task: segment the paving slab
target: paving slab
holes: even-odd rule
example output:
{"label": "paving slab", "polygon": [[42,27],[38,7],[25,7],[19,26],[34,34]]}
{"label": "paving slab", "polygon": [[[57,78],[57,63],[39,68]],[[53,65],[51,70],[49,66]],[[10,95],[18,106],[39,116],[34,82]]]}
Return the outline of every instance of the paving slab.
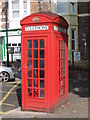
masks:
{"label": "paving slab", "polygon": [[14,111],[11,111],[8,113],[4,115],[3,114],[3,118],[34,118],[32,117],[39,118],[88,118],[88,98],[84,98],[77,95],[73,93],[69,93],[69,98],[66,104],[63,104],[53,113],[37,112],[27,111],[21,111],[21,107],[17,107],[19,108],[12,110]]}

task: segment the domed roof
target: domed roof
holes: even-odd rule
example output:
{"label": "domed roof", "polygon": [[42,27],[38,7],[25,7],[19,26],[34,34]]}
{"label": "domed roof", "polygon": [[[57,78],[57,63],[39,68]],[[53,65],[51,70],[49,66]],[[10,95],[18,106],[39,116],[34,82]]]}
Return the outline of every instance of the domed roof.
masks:
{"label": "domed roof", "polygon": [[23,25],[33,23],[33,24],[36,23],[34,24],[39,23],[49,23],[50,22],[60,24],[60,22],[63,22],[64,26],[67,26],[68,28],[68,24],[66,20],[61,16],[51,12],[42,12],[38,13],[34,13],[24,18],[20,21],[21,26],[22,25],[25,24]]}

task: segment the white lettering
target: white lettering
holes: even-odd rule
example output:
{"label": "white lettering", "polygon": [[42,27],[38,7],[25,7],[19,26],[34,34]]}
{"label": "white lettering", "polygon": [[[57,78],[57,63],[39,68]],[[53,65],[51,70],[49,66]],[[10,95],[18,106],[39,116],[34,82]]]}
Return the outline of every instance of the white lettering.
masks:
{"label": "white lettering", "polygon": [[25,31],[29,31],[42,30],[48,30],[48,26],[44,26],[46,25],[42,26],[29,26],[25,27]]}
{"label": "white lettering", "polygon": [[62,32],[66,33],[66,29],[65,28],[57,27],[59,26],[54,26],[54,30],[59,31],[57,32]]}

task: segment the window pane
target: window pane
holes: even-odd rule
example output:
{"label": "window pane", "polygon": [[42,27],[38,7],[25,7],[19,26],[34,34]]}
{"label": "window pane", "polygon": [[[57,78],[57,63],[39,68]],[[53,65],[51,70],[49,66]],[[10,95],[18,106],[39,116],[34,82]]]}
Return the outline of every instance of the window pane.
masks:
{"label": "window pane", "polygon": [[28,60],[28,67],[31,68],[32,68],[32,60]]}
{"label": "window pane", "polygon": [[28,48],[32,48],[32,40],[28,40],[27,42],[27,46]]}
{"label": "window pane", "polygon": [[32,96],[32,88],[28,88],[28,92],[29,96]]}
{"label": "window pane", "polygon": [[59,41],[59,50],[60,48],[60,39]]}
{"label": "window pane", "polygon": [[70,3],[71,11],[71,13],[74,13],[75,11],[75,3]]}
{"label": "window pane", "polygon": [[34,70],[34,78],[38,78],[38,70]]}
{"label": "window pane", "polygon": [[24,10],[24,15],[22,16],[26,17],[27,16],[27,12],[28,11]]}
{"label": "window pane", "polygon": [[34,60],[34,68],[38,68],[38,60]]}
{"label": "window pane", "polygon": [[35,86],[35,79],[33,85],[34,83],[34,88]]}
{"label": "window pane", "polygon": [[44,78],[44,70],[40,70],[40,78]]}
{"label": "window pane", "polygon": [[34,58],[38,58],[38,50],[34,50]]}
{"label": "window pane", "polygon": [[40,68],[44,68],[44,60],[40,60]]}
{"label": "window pane", "polygon": [[45,94],[44,96],[44,90],[40,90],[40,97],[44,98]]}
{"label": "window pane", "polygon": [[59,69],[60,67],[60,58],[59,60]]}
{"label": "window pane", "polygon": [[34,48],[38,48],[38,40],[34,40],[33,42],[33,46]]}
{"label": "window pane", "polygon": [[75,39],[75,32],[76,31],[72,30],[72,39]]}
{"label": "window pane", "polygon": [[59,0],[58,0],[57,5],[57,13],[63,13],[61,14],[66,13],[67,13],[67,7],[68,9],[67,4],[69,3],[63,2],[59,2]]}
{"label": "window pane", "polygon": [[32,50],[27,50],[28,58],[32,58]]}
{"label": "window pane", "polygon": [[40,88],[44,88],[44,80],[40,80]]}
{"label": "window pane", "polygon": [[25,1],[23,1],[23,8],[26,9],[27,9],[27,2]]}
{"label": "window pane", "polygon": [[40,50],[40,58],[44,58],[44,50]]}
{"label": "window pane", "polygon": [[14,0],[12,3],[12,9],[19,9],[19,0]]}
{"label": "window pane", "polygon": [[64,59],[65,57],[65,49],[64,51]]}
{"label": "window pane", "polygon": [[35,80],[35,78],[33,83],[34,87],[38,87],[38,80]]}
{"label": "window pane", "polygon": [[60,67],[59,69],[59,78],[60,76]]}
{"label": "window pane", "polygon": [[40,48],[44,48],[44,40],[40,40]]}
{"label": "window pane", "polygon": [[15,18],[19,17],[19,10],[17,11],[13,11],[13,18]]}
{"label": "window pane", "polygon": [[32,80],[28,80],[28,87],[32,87]]}
{"label": "window pane", "polygon": [[75,50],[75,42],[76,41],[72,40],[72,50]]}
{"label": "window pane", "polygon": [[60,86],[60,77],[59,79],[59,88]]}
{"label": "window pane", "polygon": [[60,49],[59,51],[59,59],[60,57]]}
{"label": "window pane", "polygon": [[32,77],[32,70],[28,70],[28,77]]}

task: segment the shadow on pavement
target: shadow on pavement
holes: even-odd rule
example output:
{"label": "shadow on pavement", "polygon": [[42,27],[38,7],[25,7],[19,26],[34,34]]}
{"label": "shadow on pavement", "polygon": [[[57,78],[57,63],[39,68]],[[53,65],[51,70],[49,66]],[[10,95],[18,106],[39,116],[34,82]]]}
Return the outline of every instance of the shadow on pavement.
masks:
{"label": "shadow on pavement", "polygon": [[88,81],[86,80],[69,80],[70,84],[70,92],[72,92],[80,96],[81,97],[86,97],[87,99],[88,95]]}
{"label": "shadow on pavement", "polygon": [[16,90],[18,102],[18,103],[21,108],[21,103],[22,99],[21,98],[21,84],[19,84],[17,89]]}
{"label": "shadow on pavement", "polygon": [[[78,75],[84,76],[84,74],[82,74],[86,72],[83,71],[83,73],[81,72],[80,74],[80,71],[74,72],[76,71],[71,72],[73,71],[69,70],[69,92],[71,92],[80,96],[80,97],[84,97],[88,98],[88,76],[86,76],[82,78],[83,77],[78,77]],[[73,72],[73,76],[72,74]],[[71,77],[72,76],[74,77]],[[77,77],[76,78],[76,76],[77,76]]]}

